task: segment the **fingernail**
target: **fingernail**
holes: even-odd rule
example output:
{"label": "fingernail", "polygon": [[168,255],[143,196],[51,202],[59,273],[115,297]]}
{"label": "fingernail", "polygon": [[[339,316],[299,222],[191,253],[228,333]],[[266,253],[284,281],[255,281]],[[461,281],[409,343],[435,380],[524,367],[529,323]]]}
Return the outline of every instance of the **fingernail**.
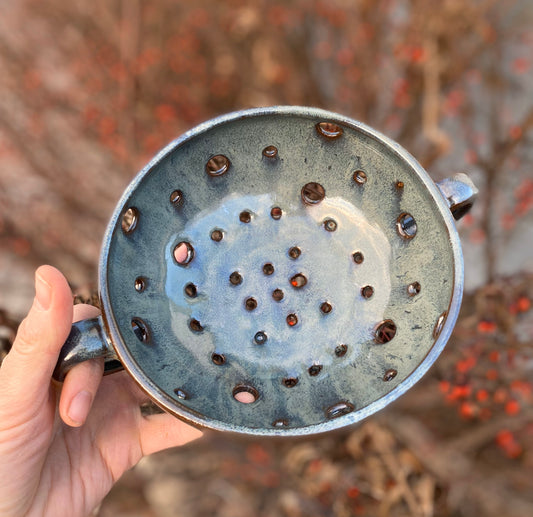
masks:
{"label": "fingernail", "polygon": [[36,275],[36,279],[35,286],[36,291],[35,300],[37,305],[40,310],[45,311],[50,307],[51,299],[51,286],[46,282],[38,275]]}
{"label": "fingernail", "polygon": [[78,393],[72,400],[67,413],[69,418],[74,424],[78,425],[82,425],[85,421],[87,417],[92,401],[92,396],[89,392],[84,390]]}

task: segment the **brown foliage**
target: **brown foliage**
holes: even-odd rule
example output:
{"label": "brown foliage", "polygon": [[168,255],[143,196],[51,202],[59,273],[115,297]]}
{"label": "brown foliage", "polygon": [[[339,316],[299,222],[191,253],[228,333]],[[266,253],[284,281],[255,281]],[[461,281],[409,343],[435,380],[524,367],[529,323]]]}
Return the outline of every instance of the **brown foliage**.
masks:
{"label": "brown foliage", "polygon": [[[488,280],[496,279],[497,266],[505,260],[505,239],[522,229],[533,208],[531,137],[533,122],[533,104],[531,96],[532,10],[527,0],[506,2],[490,0],[429,2],[422,0],[291,0],[225,1],[123,0],[70,1],[6,0],[0,6],[0,262],[7,280],[11,265],[57,264],[88,298],[94,285],[101,237],[114,205],[130,179],[158,149],[194,125],[220,113],[253,106],[284,104],[320,106],[362,120],[401,142],[438,178],[467,168],[482,189],[481,203],[463,220],[462,235],[475,246],[484,246]],[[467,302],[454,337],[431,375],[392,408],[353,431],[305,442],[239,442],[218,434],[183,450],[155,457],[127,476],[104,504],[99,515],[252,515],[311,516],[388,515],[519,516],[532,514],[530,471],[533,464],[531,397],[531,277],[492,282]],[[14,335],[16,320],[5,312],[19,289],[0,290],[0,353],[4,355]]]}
{"label": "brown foliage", "polygon": [[[494,276],[502,224],[506,232],[533,207],[530,194],[516,215],[516,200],[508,197],[496,210],[494,204],[500,193],[516,187],[532,159],[524,148],[533,122],[532,100],[525,97],[533,39],[527,23],[532,11],[522,2],[464,1],[450,0],[437,4],[416,0],[313,1],[193,2],[123,0],[84,2],[12,0],[2,6],[3,29],[0,33],[0,154],[3,164],[0,186],[0,242],[26,261],[57,263],[79,283],[94,278],[100,240],[112,208],[129,179],[161,147],[193,125],[219,113],[252,106],[286,104],[321,106],[350,115],[374,126],[400,141],[427,166],[432,166],[436,177],[464,167],[466,162],[485,182],[480,224],[471,229],[473,239],[486,242],[489,279]],[[505,173],[512,167],[515,171],[512,182]]]}
{"label": "brown foliage", "polygon": [[[529,376],[533,345],[533,312],[530,301],[533,295],[533,276],[521,276],[481,289],[467,298],[453,338],[436,366],[425,379],[394,404],[353,429],[302,440],[242,439],[217,433],[185,448],[166,452],[147,459],[135,470],[127,474],[101,507],[98,516],[130,515],[134,508],[136,515],[169,517],[177,515],[214,516],[330,517],[369,516],[473,516],[496,517],[529,515],[533,510],[530,474],[533,463],[533,385]],[[486,374],[493,369],[497,374],[496,379]]]}

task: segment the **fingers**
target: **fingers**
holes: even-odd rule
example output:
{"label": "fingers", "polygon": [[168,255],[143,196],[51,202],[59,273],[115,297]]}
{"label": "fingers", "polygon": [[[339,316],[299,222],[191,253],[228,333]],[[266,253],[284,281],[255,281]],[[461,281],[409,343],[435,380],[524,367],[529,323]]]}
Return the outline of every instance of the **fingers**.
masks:
{"label": "fingers", "polygon": [[72,322],[77,322],[86,319],[94,318],[100,315],[100,311],[98,308],[91,305],[83,304],[78,304],[73,307],[73,317]]}
{"label": "fingers", "polygon": [[204,434],[201,431],[185,423],[173,416],[165,413],[166,414],[158,414],[147,417],[142,417],[139,426],[139,436],[143,455],[148,455],[168,448],[182,445],[199,438]]}
{"label": "fingers", "polygon": [[[81,363],[73,367],[68,373],[65,379],[62,387],[59,408],[59,412],[62,419],[67,425],[74,427],[78,427],[84,424],[91,408],[103,375],[104,363],[103,359],[93,359]],[[97,308],[89,305],[80,304],[74,306],[73,313],[73,320],[74,322],[84,319],[95,318],[101,313]]]}
{"label": "fingers", "polygon": [[70,331],[72,319],[72,293],[64,276],[56,269],[50,266],[42,266],[36,271],[35,278],[36,295],[29,313],[20,326],[11,351],[4,360],[0,372],[0,395],[7,404],[15,402],[18,408],[24,408],[30,411],[47,401],[51,376],[60,350]]}
{"label": "fingers", "polygon": [[67,425],[74,427],[79,427],[85,423],[95,397],[102,378],[104,368],[103,359],[85,361],[77,365],[69,371],[66,377],[62,388],[59,406],[59,412],[62,419]]}

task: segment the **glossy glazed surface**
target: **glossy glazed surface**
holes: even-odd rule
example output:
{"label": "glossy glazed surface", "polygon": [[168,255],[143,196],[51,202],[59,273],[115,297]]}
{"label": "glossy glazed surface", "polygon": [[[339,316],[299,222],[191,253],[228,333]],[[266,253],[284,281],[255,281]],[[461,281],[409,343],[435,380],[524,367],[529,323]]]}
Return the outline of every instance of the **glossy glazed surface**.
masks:
{"label": "glossy glazed surface", "polygon": [[199,425],[254,434],[309,434],[351,424],[386,405],[416,382],[438,356],[455,322],[462,293],[462,257],[450,212],[431,179],[406,152],[371,129],[331,113],[305,108],[267,108],[229,115],[195,128],[160,153],[136,178],[120,202],[104,242],[101,269],[101,293],[107,330],[123,364],[159,405],[177,415]]}

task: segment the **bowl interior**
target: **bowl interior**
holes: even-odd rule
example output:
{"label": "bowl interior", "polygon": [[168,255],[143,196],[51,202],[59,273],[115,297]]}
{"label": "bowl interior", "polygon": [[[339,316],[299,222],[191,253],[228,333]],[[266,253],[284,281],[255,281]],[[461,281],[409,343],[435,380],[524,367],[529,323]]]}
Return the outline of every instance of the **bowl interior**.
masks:
{"label": "bowl interior", "polygon": [[452,220],[427,176],[405,152],[362,125],[318,111],[266,111],[231,117],[197,128],[161,153],[133,182],[117,210],[105,250],[104,294],[118,338],[115,346],[122,361],[160,404],[182,418],[215,428],[267,434],[297,434],[325,430],[350,423],[386,404],[414,380],[436,345],[443,328],[448,324],[456,274],[457,250],[451,244]]}

